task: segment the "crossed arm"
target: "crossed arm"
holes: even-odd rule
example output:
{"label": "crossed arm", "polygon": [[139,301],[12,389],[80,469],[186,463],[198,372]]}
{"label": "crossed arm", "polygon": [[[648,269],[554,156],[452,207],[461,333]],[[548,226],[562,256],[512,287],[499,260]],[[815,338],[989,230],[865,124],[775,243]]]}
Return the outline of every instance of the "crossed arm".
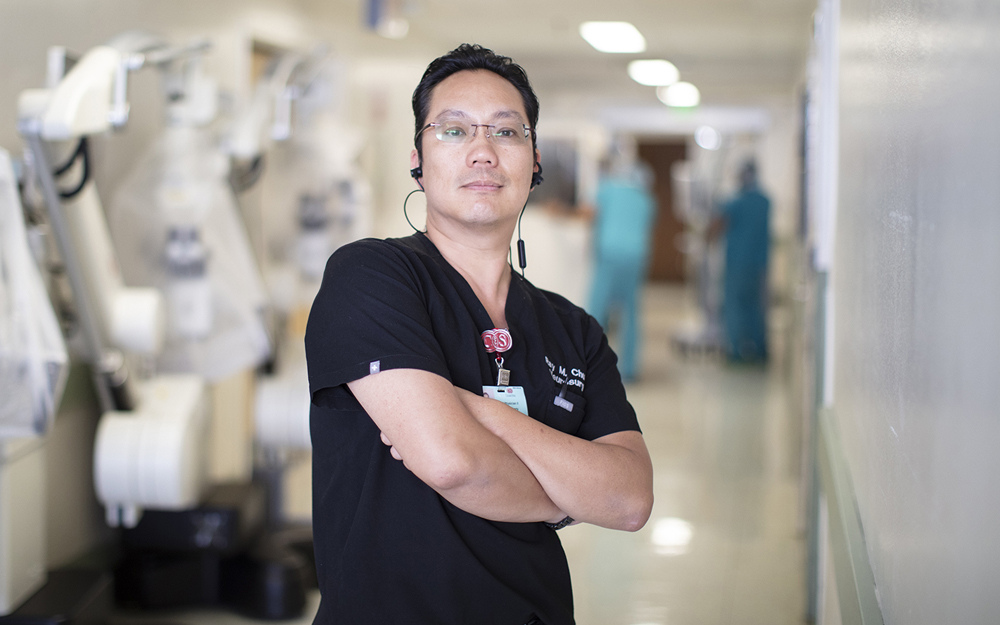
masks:
{"label": "crossed arm", "polygon": [[520,522],[546,521],[555,523],[568,515],[579,521],[616,529],[635,531],[646,523],[652,504],[652,468],[643,439],[638,432],[621,432],[588,441],[557,431],[498,402],[455,387],[442,376],[414,369],[396,369],[349,382],[349,388],[380,429],[395,458],[452,504],[466,511],[490,520]]}

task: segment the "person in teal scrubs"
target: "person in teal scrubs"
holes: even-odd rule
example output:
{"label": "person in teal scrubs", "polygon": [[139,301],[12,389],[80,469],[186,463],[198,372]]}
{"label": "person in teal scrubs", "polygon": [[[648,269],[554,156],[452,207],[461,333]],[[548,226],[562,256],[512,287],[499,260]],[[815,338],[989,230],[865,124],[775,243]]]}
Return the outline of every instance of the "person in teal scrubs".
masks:
{"label": "person in teal scrubs", "polygon": [[745,163],[740,172],[740,188],[736,195],[722,206],[713,228],[714,235],[724,231],[726,239],[726,252],[724,282],[723,320],[725,333],[725,350],[730,361],[762,363],[768,359],[766,326],[767,280],[770,232],[769,225],[770,201],[759,187],[756,164],[752,160]]}
{"label": "person in teal scrubs", "polygon": [[596,199],[596,212],[593,231],[595,250],[594,274],[588,310],[605,329],[612,313],[618,314],[620,345],[618,350],[620,374],[626,382],[637,379],[640,326],[640,291],[647,275],[652,227],[656,214],[656,203],[650,191],[653,180],[652,170],[627,150],[620,150],[607,173],[600,179]]}

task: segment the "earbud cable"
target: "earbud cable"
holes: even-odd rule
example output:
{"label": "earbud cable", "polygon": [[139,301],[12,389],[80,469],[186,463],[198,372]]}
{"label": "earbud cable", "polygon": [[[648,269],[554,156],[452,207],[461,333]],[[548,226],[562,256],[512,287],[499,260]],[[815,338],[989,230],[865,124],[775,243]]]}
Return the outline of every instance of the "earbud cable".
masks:
{"label": "earbud cable", "polygon": [[522,278],[526,277],[525,276],[526,260],[525,245],[521,235],[521,220],[527,205],[527,200],[519,215],[517,224],[518,232],[518,239],[517,243],[519,262]]}
{"label": "earbud cable", "polygon": [[411,196],[415,193],[419,192],[423,192],[423,189],[415,189],[408,194],[404,200],[403,209],[405,218],[407,222],[415,232],[423,232],[415,227],[410,220],[408,216],[406,208],[407,202]]}

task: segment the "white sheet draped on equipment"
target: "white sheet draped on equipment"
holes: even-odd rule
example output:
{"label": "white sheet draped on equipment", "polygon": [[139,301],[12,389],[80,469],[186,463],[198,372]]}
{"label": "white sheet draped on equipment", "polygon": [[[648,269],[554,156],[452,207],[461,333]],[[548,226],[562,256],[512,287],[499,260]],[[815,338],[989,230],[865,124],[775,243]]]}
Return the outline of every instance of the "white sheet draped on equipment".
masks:
{"label": "white sheet draped on equipment", "polygon": [[156,286],[168,297],[168,338],[158,363],[164,372],[194,372],[214,382],[240,370],[260,364],[269,355],[270,345],[261,314],[267,299],[258,268],[227,179],[227,163],[207,131],[191,127],[170,126],[130,174],[113,203],[108,217],[126,282],[130,285]]}
{"label": "white sheet draped on equipment", "polygon": [[45,433],[53,421],[68,371],[68,361],[66,347],[40,273],[30,252],[17,183],[9,154],[0,148],[0,399],[0,438],[37,436]]}

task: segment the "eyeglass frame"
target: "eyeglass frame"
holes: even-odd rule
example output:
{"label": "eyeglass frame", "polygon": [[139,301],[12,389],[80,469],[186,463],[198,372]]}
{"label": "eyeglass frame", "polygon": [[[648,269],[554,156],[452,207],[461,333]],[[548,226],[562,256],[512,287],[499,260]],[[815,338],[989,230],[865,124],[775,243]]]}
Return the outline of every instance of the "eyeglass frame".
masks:
{"label": "eyeglass frame", "polygon": [[[467,124],[474,129],[469,140],[460,143],[466,143],[477,136],[478,127],[492,128],[496,128],[498,124]],[[535,129],[523,123],[519,125],[525,130],[525,139],[530,138],[533,146],[535,141]],[[423,127],[414,137],[415,142],[427,129],[444,125],[444,123],[438,122],[430,122]],[[487,129],[486,139],[492,140],[493,134]],[[438,142],[447,143],[447,142],[437,137]]]}

